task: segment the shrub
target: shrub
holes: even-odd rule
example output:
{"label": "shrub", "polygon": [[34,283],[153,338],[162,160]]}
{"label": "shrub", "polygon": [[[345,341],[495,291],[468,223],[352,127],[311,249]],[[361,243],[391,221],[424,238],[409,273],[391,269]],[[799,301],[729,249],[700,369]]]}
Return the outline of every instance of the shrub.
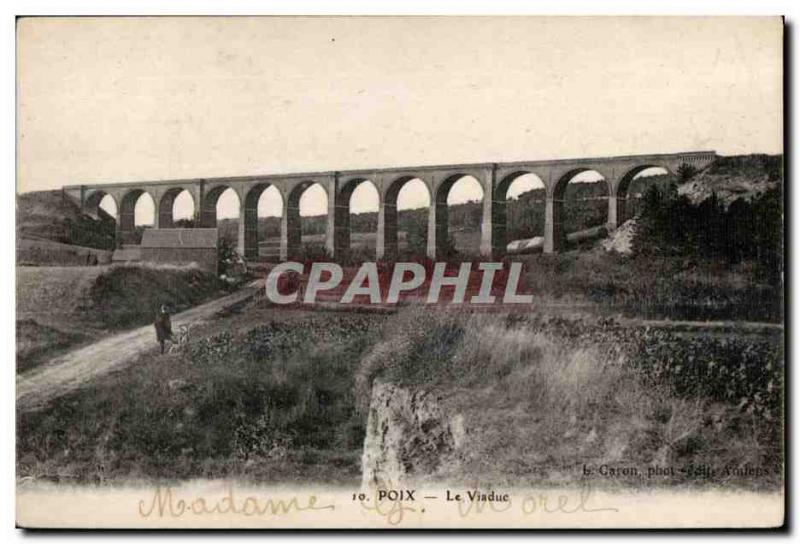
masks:
{"label": "shrub", "polygon": [[697,204],[693,204],[687,196],[669,192],[662,192],[653,186],[646,194],[642,213],[637,224],[637,234],[634,240],[634,253],[645,256],[664,255],[692,256],[696,258],[721,258],[731,266],[745,260],[752,260],[758,264],[759,276],[777,286],[781,281],[783,267],[782,256],[783,252],[782,195],[780,189],[774,188],[754,197],[749,201],[739,198],[726,209],[714,194]]}
{"label": "shrub", "polygon": [[685,182],[689,180],[694,177],[697,173],[697,169],[693,166],[687,163],[683,163],[678,167],[677,171],[678,177],[680,182]]}

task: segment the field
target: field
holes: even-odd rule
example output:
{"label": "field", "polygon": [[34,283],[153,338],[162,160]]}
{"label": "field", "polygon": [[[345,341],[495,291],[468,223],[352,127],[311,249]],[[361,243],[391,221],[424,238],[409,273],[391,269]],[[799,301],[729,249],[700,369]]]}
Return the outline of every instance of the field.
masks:
{"label": "field", "polygon": [[[459,315],[407,308],[394,315],[274,310],[260,301],[198,329],[182,353],[160,357],[150,352],[128,369],[103,378],[85,389],[56,400],[48,409],[18,414],[18,476],[35,480],[82,483],[233,477],[254,481],[309,483],[324,481],[354,484],[361,479],[361,459],[372,382],[377,380],[440,392],[447,413],[463,418],[470,444],[428,477],[462,482],[474,477],[492,484],[524,483],[554,485],[578,478],[578,466],[595,463],[684,465],[713,462],[718,467],[761,467],[768,475],[756,478],[721,473],[711,479],[682,476],[658,480],[657,485],[725,485],[772,490],[781,480],[781,396],[783,371],[780,334],[668,332],[575,314],[570,318],[554,318],[540,313]],[[602,483],[606,485],[641,485],[632,478]]]}
{"label": "field", "polygon": [[50,266],[69,265],[80,266],[102,264],[110,264],[112,256],[112,251],[72,245],[40,239],[18,239],[16,245],[16,263],[21,266],[33,265],[38,266]]}

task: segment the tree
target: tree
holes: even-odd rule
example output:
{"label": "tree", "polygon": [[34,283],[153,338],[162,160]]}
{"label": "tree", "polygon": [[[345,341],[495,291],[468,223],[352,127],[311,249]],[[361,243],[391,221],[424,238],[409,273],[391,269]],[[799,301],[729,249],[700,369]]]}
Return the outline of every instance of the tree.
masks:
{"label": "tree", "polygon": [[220,275],[229,275],[235,271],[236,265],[242,262],[242,258],[238,253],[236,249],[236,243],[227,237],[224,236],[219,238],[218,255],[218,270]]}
{"label": "tree", "polygon": [[406,231],[407,241],[409,249],[416,253],[425,254],[427,247],[427,224],[422,216],[420,216],[407,222],[406,227]]}
{"label": "tree", "polygon": [[697,169],[693,166],[686,163],[680,165],[677,171],[678,177],[680,182],[683,183],[689,180],[694,177],[697,173]]}

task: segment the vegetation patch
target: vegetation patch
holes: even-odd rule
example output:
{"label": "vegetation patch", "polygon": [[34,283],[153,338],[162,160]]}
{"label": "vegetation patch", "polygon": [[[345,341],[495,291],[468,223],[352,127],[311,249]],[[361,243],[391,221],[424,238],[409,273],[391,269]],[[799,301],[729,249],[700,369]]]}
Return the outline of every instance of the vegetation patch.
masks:
{"label": "vegetation patch", "polygon": [[[51,403],[45,410],[18,414],[18,474],[37,479],[95,483],[152,478],[163,480],[230,477],[273,482],[357,482],[361,474],[360,462],[372,385],[378,379],[407,387],[439,390],[447,411],[462,416],[469,443],[438,477],[455,482],[477,478],[492,485],[554,485],[582,478],[582,466],[603,464],[682,467],[713,464],[720,472],[705,476],[678,474],[649,481],[633,476],[609,480],[593,475],[584,478],[605,485],[719,485],[771,489],[782,481],[781,411],[783,404],[783,363],[780,337],[730,332],[714,336],[623,326],[613,320],[591,321],[516,314],[456,314],[411,308],[392,316],[338,313],[277,320],[192,339],[180,355],[146,356],[131,367]],[[747,466],[767,470],[757,479],[742,472]]]}
{"label": "vegetation patch", "polygon": [[781,283],[772,283],[763,274],[753,269],[758,266],[751,261],[731,264],[697,255],[640,255],[625,256],[595,248],[588,251],[573,251],[555,255],[532,255],[519,258],[524,264],[526,288],[541,301],[551,298],[557,299],[570,295],[588,300],[602,307],[603,316],[617,312],[629,317],[652,319],[697,320],[736,320],[780,323],[783,319],[783,288]]}
{"label": "vegetation patch", "polygon": [[104,267],[18,267],[17,272],[17,371],[27,370],[56,356],[65,350],[97,339],[110,332],[152,322],[159,307],[164,303],[173,312],[181,311],[221,295],[229,289],[228,285],[212,274],[195,267],[151,266],[142,264]]}
{"label": "vegetation patch", "polygon": [[17,212],[16,219],[17,237],[51,240],[56,242],[105,250],[112,250],[115,246],[115,219],[101,209],[97,219],[82,213],[79,206],[72,200],[59,190],[30,192],[17,195]]}
{"label": "vegetation patch", "polygon": [[56,400],[44,410],[18,415],[18,476],[44,480],[86,483],[99,483],[150,478],[165,479],[240,477],[260,481],[356,481],[360,476],[360,458],[365,426],[354,410],[353,380],[361,352],[374,343],[382,320],[376,316],[338,315],[332,319],[309,318],[283,323],[274,321],[252,328],[194,339],[180,355],[147,356],[126,370],[106,378],[91,387]]}
{"label": "vegetation patch", "polygon": [[[601,323],[530,316],[475,315],[470,317],[439,317],[421,311],[393,323],[390,335],[366,357],[359,374],[360,397],[376,379],[410,387],[434,388],[442,393],[444,405],[451,415],[462,416],[469,441],[465,448],[435,476],[444,481],[480,482],[489,485],[549,485],[581,479],[609,486],[729,485],[760,489],[775,488],[782,480],[782,453],[783,359],[780,336],[725,335],[720,337],[669,332],[640,327],[624,327],[611,320]],[[596,471],[599,466],[638,467],[638,472],[610,478]],[[648,480],[648,470],[673,466],[675,472]],[[692,472],[691,467],[714,467],[709,473]],[[592,474],[583,473],[583,466],[594,468]],[[759,469],[758,478],[747,472]]]}
{"label": "vegetation patch", "polygon": [[159,307],[164,304],[174,313],[188,308],[222,293],[227,285],[211,273],[194,266],[149,265],[150,264],[112,266],[96,278],[79,310],[82,319],[113,329],[148,323],[152,321]]}

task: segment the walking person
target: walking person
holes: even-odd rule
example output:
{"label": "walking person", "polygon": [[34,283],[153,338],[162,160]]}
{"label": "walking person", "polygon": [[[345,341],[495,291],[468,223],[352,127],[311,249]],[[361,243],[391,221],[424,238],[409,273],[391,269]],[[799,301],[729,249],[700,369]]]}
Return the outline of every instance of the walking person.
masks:
{"label": "walking person", "polygon": [[157,340],[160,345],[161,354],[164,354],[166,341],[172,340],[173,336],[170,317],[166,305],[162,305],[156,315],[154,326],[156,331]]}

